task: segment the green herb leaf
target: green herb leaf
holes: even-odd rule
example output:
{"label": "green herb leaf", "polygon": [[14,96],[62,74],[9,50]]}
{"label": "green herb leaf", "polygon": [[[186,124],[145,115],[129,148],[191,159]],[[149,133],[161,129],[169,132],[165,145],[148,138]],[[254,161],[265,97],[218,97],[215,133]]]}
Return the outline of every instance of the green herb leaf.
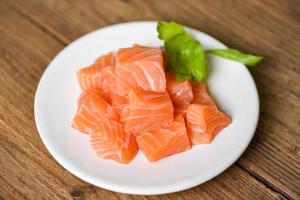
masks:
{"label": "green herb leaf", "polygon": [[173,22],[166,23],[162,22],[158,22],[157,26],[157,30],[159,34],[158,37],[162,40],[167,41],[172,38],[179,34],[183,33],[185,32],[183,26],[180,24]]}
{"label": "green herb leaf", "polygon": [[257,64],[263,60],[263,57],[261,56],[255,56],[250,54],[246,54],[239,51],[235,49],[211,49],[213,50],[208,50],[207,52],[212,54],[233,60],[243,63],[248,66],[253,66]]}
{"label": "green herb leaf", "polygon": [[195,40],[192,36],[185,32],[182,25],[178,24],[174,22],[158,22],[157,26],[157,30],[159,34],[158,37],[164,41],[165,50],[168,56],[167,63],[167,70],[173,71],[175,75],[177,80],[192,80],[198,82],[206,78],[207,70],[206,71],[205,53],[199,41]]}

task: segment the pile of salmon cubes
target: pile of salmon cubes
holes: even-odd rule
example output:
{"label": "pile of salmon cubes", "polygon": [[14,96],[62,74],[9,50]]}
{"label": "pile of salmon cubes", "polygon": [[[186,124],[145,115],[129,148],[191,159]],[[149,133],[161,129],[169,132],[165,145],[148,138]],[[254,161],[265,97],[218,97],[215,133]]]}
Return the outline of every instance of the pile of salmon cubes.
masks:
{"label": "pile of salmon cubes", "polygon": [[206,85],[204,81],[197,84],[187,80],[183,81],[176,81],[174,74],[166,71],[164,64],[166,60],[162,48],[157,48],[135,45],[132,47],[119,49],[117,53],[111,53],[101,56],[90,66],[80,69],[77,73],[77,78],[82,91],[78,99],[78,108],[71,126],[90,136],[91,145],[100,158],[113,160],[126,164],[133,160],[140,148],[149,161],[156,161],[162,158],[191,149],[192,144],[209,144],[221,130],[230,124],[231,119],[219,110],[207,91]]}

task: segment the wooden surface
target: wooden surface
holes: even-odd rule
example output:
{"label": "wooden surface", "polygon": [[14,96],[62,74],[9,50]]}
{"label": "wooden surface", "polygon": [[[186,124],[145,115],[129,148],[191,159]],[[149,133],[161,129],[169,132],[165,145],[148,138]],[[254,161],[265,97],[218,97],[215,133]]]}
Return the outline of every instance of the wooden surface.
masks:
{"label": "wooden surface", "polygon": [[[127,0],[80,1],[64,0],[0,0],[0,199],[151,199],[155,200],[166,199],[300,199],[300,61],[300,1],[294,0],[248,0],[242,1],[234,0],[199,1],[193,0],[135,1]],[[33,103],[35,91],[40,78],[47,65],[60,50],[78,37],[93,30],[112,24],[132,20],[174,20],[203,31],[219,39],[231,47],[265,56],[264,62],[251,71],[258,88],[261,104],[261,113],[257,131],[248,149],[236,163],[222,174],[210,181],[195,188],[173,194],[156,196],[139,196],[116,193],[95,187],[75,177],[60,166],[50,155],[42,143],[35,127],[33,112]]]}

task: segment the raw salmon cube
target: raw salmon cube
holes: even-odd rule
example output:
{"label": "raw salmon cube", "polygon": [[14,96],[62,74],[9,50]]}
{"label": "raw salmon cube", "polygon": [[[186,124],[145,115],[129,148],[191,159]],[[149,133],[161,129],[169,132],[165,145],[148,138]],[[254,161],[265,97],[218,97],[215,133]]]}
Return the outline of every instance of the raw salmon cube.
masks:
{"label": "raw salmon cube", "polygon": [[211,97],[208,92],[206,83],[203,81],[198,84],[193,83],[192,85],[193,93],[193,103],[203,104],[208,105],[215,105],[215,103]]}
{"label": "raw salmon cube", "polygon": [[121,121],[124,123],[125,131],[132,133],[137,134],[163,126],[165,127],[171,125],[173,120],[173,106],[169,96],[167,92],[161,93],[150,92],[146,92],[138,90],[134,91],[135,90],[130,90],[128,97],[128,102],[129,100],[128,106],[125,110],[121,115]]}
{"label": "raw salmon cube", "polygon": [[131,89],[140,89],[145,91],[160,92],[165,92],[166,88],[166,82],[164,69],[163,62],[162,50],[159,48],[153,48],[136,45],[129,48],[121,48],[118,52],[116,56],[116,75],[118,94],[126,96]]}
{"label": "raw salmon cube", "polygon": [[166,81],[167,79],[166,87],[171,99],[174,105],[175,104],[186,104],[184,105],[191,103],[193,100],[193,96],[192,85],[189,80],[181,81],[176,81],[174,74],[170,72],[167,72],[166,75]]}
{"label": "raw salmon cube", "polygon": [[148,160],[152,162],[171,155],[185,151],[190,149],[190,142],[186,130],[184,119],[180,114],[174,121],[171,127],[167,128],[162,128],[152,131],[148,131],[137,136],[136,140],[140,149],[144,153]]}
{"label": "raw salmon cube", "polygon": [[81,132],[89,134],[96,130],[98,126],[99,122],[105,118],[109,119],[118,120],[119,118],[107,101],[95,90],[94,92],[90,91],[89,92],[88,94],[82,95],[81,99],[79,100],[80,104],[71,126],[77,129]]}
{"label": "raw salmon cube", "polygon": [[122,124],[116,121],[109,119],[105,118],[98,124],[98,128],[91,135],[91,143],[92,147],[96,152],[98,156],[104,159],[109,159],[114,160],[121,163],[126,164],[128,163],[134,158],[138,151],[138,147],[136,143],[135,136],[124,132]]}
{"label": "raw salmon cube", "polygon": [[104,92],[109,95],[111,104],[113,108],[114,108],[118,115],[120,115],[122,109],[128,102],[128,98],[125,96],[118,93],[116,85],[116,80],[115,67],[113,66],[109,66],[102,70],[102,74],[101,87]]}
{"label": "raw salmon cube", "polygon": [[231,119],[226,115],[217,109],[217,107],[213,105],[209,105],[191,104],[188,109],[187,111],[186,120],[187,128],[189,137],[192,144],[207,144],[211,142],[220,131],[226,127],[231,123]]}
{"label": "raw salmon cube", "polygon": [[87,90],[85,89],[93,88],[102,89],[101,86],[101,73],[102,69],[103,69],[109,65],[114,65],[114,57],[112,53],[109,53],[109,54],[101,56],[90,66],[80,69],[77,73],[77,79],[82,90]]}

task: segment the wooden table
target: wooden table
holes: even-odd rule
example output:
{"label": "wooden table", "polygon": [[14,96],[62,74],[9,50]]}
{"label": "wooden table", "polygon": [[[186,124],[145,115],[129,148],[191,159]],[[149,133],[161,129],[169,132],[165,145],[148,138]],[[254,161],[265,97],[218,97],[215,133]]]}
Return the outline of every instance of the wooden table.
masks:
{"label": "wooden table", "polygon": [[[300,59],[300,0],[263,0],[225,0],[207,1],[185,0],[144,1],[134,0],[113,1],[31,0],[0,0],[0,199],[154,199],[300,199]],[[112,24],[133,20],[174,20],[203,31],[219,39],[231,47],[265,56],[264,62],[250,71],[257,83],[261,104],[261,113],[258,128],[254,138],[248,149],[238,161],[222,174],[210,181],[195,188],[173,194],[157,196],[135,196],[111,192],[86,183],[69,173],[52,158],[41,141],[35,126],[33,111],[33,101],[38,82],[47,65],[60,50],[80,36],[93,30]]]}

